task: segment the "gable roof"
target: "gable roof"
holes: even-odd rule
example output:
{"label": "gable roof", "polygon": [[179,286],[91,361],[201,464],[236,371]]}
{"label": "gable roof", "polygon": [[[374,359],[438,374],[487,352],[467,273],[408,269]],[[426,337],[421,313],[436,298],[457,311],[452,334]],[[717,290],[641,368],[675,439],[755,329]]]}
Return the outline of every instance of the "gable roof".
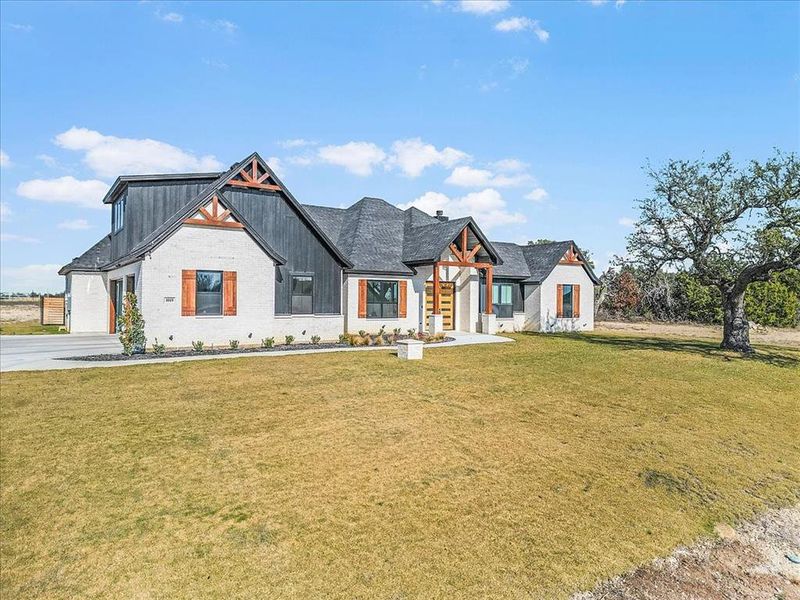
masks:
{"label": "gable roof", "polygon": [[469,226],[473,234],[482,243],[482,252],[488,255],[493,262],[503,261],[471,217],[442,221],[415,208],[403,210],[382,199],[365,197],[346,209],[304,205],[309,213],[349,259],[353,266],[352,271],[400,274],[414,274],[413,265],[431,263],[440,258],[464,227]]}
{"label": "gable roof", "polygon": [[85,252],[79,256],[74,258],[71,262],[64,266],[58,271],[59,275],[65,275],[72,271],[99,271],[101,267],[109,262],[111,254],[111,247],[110,236],[108,233]]}
{"label": "gable roof", "polygon": [[571,240],[564,241],[529,245],[519,245],[511,243],[501,242],[495,242],[504,259],[504,265],[495,270],[495,276],[521,279],[522,283],[538,284],[545,280],[559,263],[570,248],[574,247],[578,255],[579,259],[583,261],[583,267],[594,284],[599,284],[599,280],[576,244]]}
{"label": "gable roof", "polygon": [[118,176],[101,201],[105,204],[112,203],[118,194],[131,182],[157,182],[162,183],[186,181],[187,180],[214,180],[220,176],[221,172],[211,172],[207,173],[186,173],[164,174],[136,175]]}

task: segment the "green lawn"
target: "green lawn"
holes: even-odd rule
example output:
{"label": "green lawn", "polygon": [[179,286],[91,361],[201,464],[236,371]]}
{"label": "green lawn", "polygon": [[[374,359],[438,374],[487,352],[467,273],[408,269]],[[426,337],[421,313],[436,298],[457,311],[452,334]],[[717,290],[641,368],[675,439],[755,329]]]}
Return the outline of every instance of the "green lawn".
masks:
{"label": "green lawn", "polygon": [[29,335],[66,333],[65,329],[57,325],[42,325],[37,321],[7,321],[5,322],[0,322],[0,335]]}
{"label": "green lawn", "polygon": [[427,349],[424,362],[401,362],[387,351],[222,360],[104,369],[2,375],[0,458],[1,597],[225,598],[560,598],[710,532],[716,522],[743,519],[766,507],[800,502],[800,350],[764,347],[756,359],[718,353],[714,343],[605,335],[567,336],[518,335],[515,344]]}

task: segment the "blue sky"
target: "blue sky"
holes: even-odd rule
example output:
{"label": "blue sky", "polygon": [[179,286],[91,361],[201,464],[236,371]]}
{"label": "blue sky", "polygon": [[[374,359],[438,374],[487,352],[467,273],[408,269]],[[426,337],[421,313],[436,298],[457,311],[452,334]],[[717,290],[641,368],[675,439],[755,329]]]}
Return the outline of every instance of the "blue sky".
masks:
{"label": "blue sky", "polygon": [[301,202],[344,207],[366,195],[458,216],[471,212],[493,240],[574,239],[594,254],[601,270],[613,254],[623,253],[636,198],[648,193],[642,165],[672,158],[707,158],[729,149],[738,161],[766,158],[775,146],[788,151],[800,146],[800,4],[792,2],[559,2],[547,3],[446,1],[389,3],[198,3],[184,2],[90,3],[2,3],[0,14],[0,198],[2,202],[1,289],[64,289],[55,271],[108,232],[111,216],[98,200],[117,174],[221,169],[257,149]]}

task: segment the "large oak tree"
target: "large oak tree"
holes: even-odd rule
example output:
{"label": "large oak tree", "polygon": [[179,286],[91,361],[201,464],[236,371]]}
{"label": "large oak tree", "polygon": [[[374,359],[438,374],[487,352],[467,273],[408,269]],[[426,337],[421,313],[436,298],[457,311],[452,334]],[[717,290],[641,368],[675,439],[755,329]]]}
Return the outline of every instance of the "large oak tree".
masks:
{"label": "large oak tree", "polygon": [[672,160],[659,169],[646,167],[652,182],[652,195],[638,201],[641,213],[634,232],[628,238],[628,252],[634,261],[653,273],[663,268],[691,271],[703,284],[716,286],[722,294],[724,332],[721,348],[752,353],[744,304],[745,291],[751,282],[767,280],[772,273],[800,267],[800,164],[796,155],[777,152],[763,164],[753,160],[746,168],[737,168],[727,152],[712,162]]}

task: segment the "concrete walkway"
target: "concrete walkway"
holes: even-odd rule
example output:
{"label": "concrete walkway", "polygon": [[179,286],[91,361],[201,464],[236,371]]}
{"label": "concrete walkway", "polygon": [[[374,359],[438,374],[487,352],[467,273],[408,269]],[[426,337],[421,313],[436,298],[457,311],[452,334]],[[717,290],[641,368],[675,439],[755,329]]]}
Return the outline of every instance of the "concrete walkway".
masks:
{"label": "concrete walkway", "polygon": [[[395,352],[394,348],[376,346],[368,347],[324,348],[258,353],[236,353],[217,355],[197,355],[182,357],[143,359],[127,361],[106,361],[100,362],[56,360],[62,357],[83,356],[121,352],[121,346],[116,336],[103,334],[65,334],[61,335],[30,335],[0,336],[0,372],[83,368],[116,367],[189,361],[223,359],[246,357],[270,357],[316,353],[377,351],[388,351]],[[510,338],[499,336],[460,332],[447,332],[448,337],[455,338],[449,342],[425,346],[425,351],[456,346],[512,342]]]}

